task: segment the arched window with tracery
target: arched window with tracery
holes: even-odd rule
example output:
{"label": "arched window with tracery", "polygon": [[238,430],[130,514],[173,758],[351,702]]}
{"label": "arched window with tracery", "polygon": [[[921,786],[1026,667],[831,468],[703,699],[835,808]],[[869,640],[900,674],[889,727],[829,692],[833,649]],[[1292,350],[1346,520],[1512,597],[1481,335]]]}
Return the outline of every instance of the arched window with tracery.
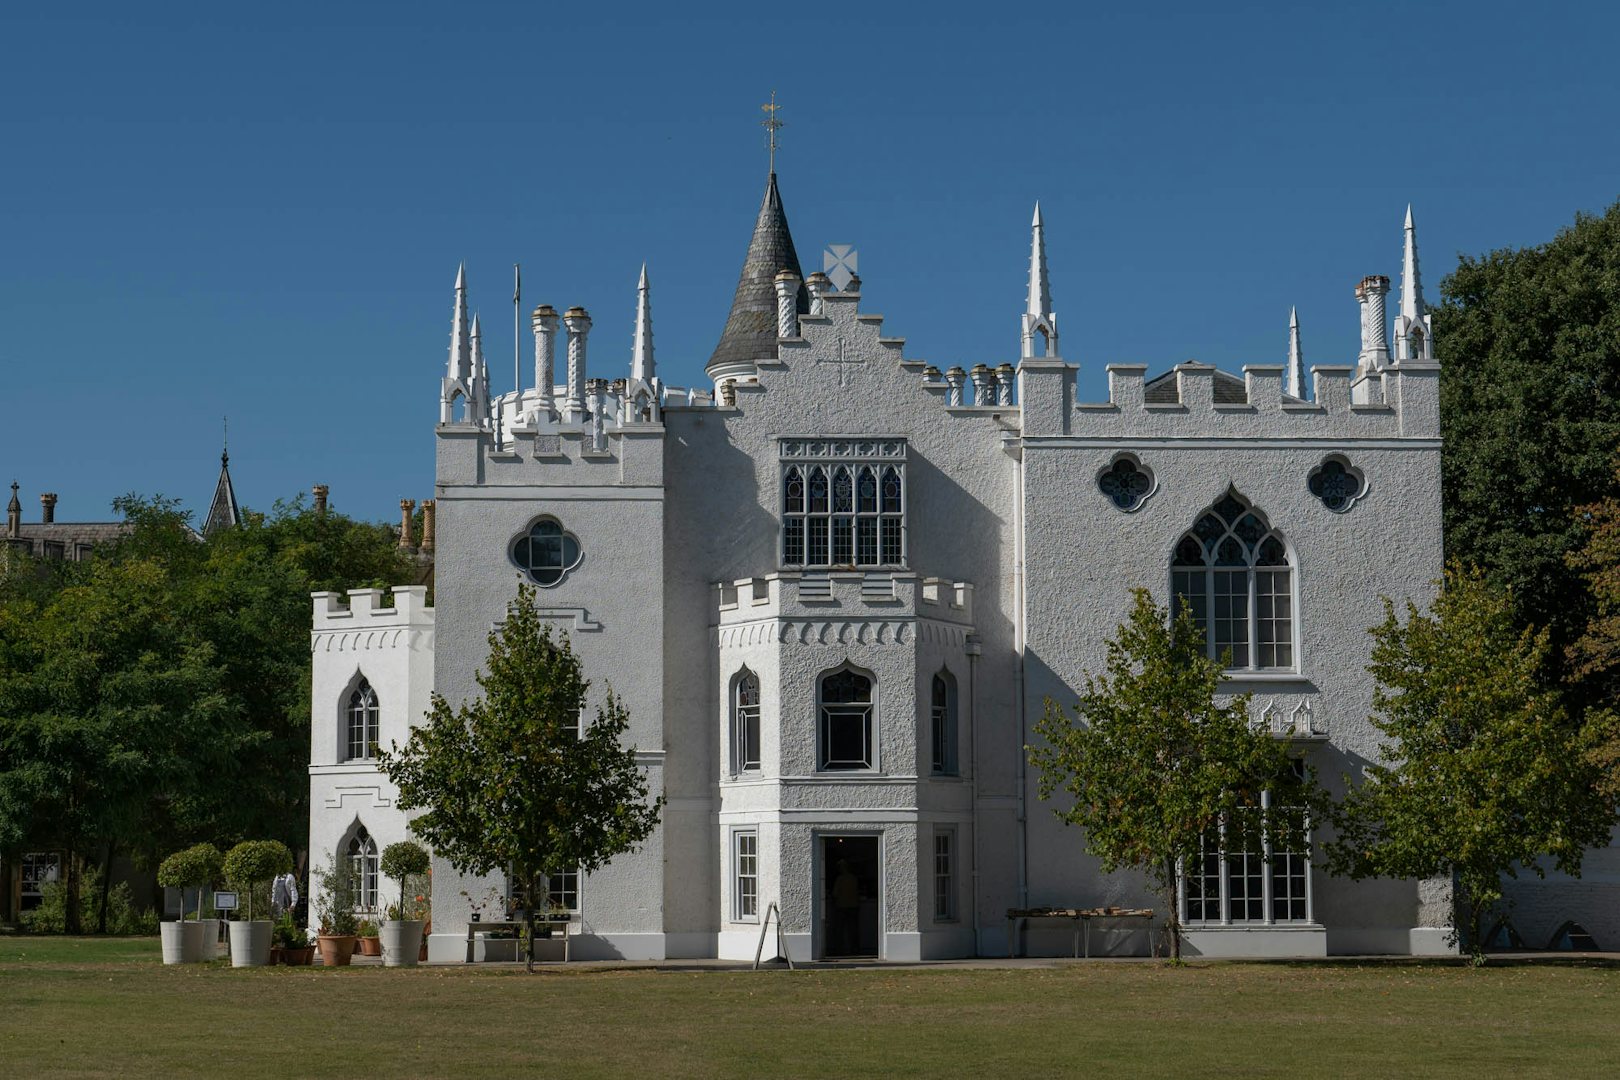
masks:
{"label": "arched window with tracery", "polygon": [[818,735],[818,767],[823,770],[853,770],[876,768],[873,682],[870,678],[859,672],[845,668],[822,676],[818,689],[819,730]]}
{"label": "arched window with tracery", "polygon": [[373,757],[379,736],[379,707],[377,695],[367,680],[363,676],[350,695],[346,707],[346,751],[345,760],[365,760]]}
{"label": "arched window with tracery", "polygon": [[1188,601],[1194,619],[1204,631],[1211,658],[1226,656],[1228,670],[1290,670],[1295,669],[1293,580],[1290,556],[1282,535],[1270,526],[1264,515],[1234,491],[1229,491],[1177,542],[1172,565],[1172,594]]}
{"label": "arched window with tracery", "polygon": [[346,856],[351,877],[352,893],[357,910],[371,911],[376,909],[378,902],[379,858],[377,845],[363,825],[359,825],[348,845]]}
{"label": "arched window with tracery", "polygon": [[760,738],[761,696],[758,675],[744,667],[733,682],[732,738],[733,772],[759,771],[760,767]]}
{"label": "arched window with tracery", "polygon": [[954,775],[958,772],[957,759],[957,698],[955,677],[947,670],[943,669],[932,678],[930,715],[931,773],[938,775]]}
{"label": "arched window with tracery", "polygon": [[896,439],[791,439],[782,441],[782,563],[789,567],[816,568],[900,567],[905,563],[904,518],[904,441]]}

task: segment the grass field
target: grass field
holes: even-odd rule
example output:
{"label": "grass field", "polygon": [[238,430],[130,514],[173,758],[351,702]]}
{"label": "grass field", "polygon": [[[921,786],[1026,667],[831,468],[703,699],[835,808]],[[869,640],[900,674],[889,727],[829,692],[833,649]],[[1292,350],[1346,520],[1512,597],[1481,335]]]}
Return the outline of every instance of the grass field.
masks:
{"label": "grass field", "polygon": [[1620,969],[1593,962],[1468,967],[1436,964],[1196,964],[1177,969],[1148,963],[1095,962],[1020,969],[717,971],[454,969],[231,969],[220,965],[163,968],[155,939],[52,939],[0,937],[0,1073],[18,1077],[63,1075],[404,1076],[501,1075],[681,1077],[695,1076],[1162,1075],[1189,1076],[1613,1076],[1620,1072]]}

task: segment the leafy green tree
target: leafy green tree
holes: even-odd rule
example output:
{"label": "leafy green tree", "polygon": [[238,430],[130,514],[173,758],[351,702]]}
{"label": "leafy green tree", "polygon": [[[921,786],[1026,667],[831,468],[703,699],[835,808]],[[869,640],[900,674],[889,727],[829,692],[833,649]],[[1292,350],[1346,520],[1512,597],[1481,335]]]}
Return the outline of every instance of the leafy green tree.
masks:
{"label": "leafy green tree", "polygon": [[1523,870],[1544,876],[1542,861],[1548,856],[1560,871],[1579,876],[1584,848],[1607,844],[1615,806],[1596,789],[1597,772],[1590,756],[1594,734],[1567,713],[1557,694],[1540,680],[1550,646],[1547,631],[1519,630],[1510,593],[1489,583],[1480,571],[1450,568],[1428,615],[1407,602],[1404,621],[1386,599],[1386,620],[1371,631],[1376,639],[1369,668],[1376,680],[1373,724],[1387,741],[1379,745],[1383,763],[1368,766],[1364,782],[1352,788],[1337,810],[1338,835],[1329,847],[1330,869],[1353,877],[1452,878],[1459,930],[1468,948],[1480,957],[1482,919],[1503,900],[1502,877]]}
{"label": "leafy green tree", "polygon": [[581,729],[589,685],[566,634],[555,634],[537,615],[534,587],[523,585],[501,626],[489,632],[488,671],[476,675],[483,696],[456,709],[435,693],[427,720],[413,731],[407,743],[379,753],[381,767],[398,787],[400,808],[421,811],[410,827],[461,874],[505,873],[526,899],[532,971],[534,906],[548,875],[577,869],[589,874],[617,855],[636,849],[656,827],[663,798],[650,799],[646,775],[623,740],[629,724],[629,712],[609,689],[593,720]]}
{"label": "leafy green tree", "polygon": [[[1599,789],[1605,796],[1620,802],[1620,498],[1613,495],[1579,508],[1577,513],[1588,532],[1584,545],[1569,555],[1567,562],[1580,577],[1588,596],[1590,616],[1581,634],[1569,648],[1570,676],[1581,699],[1588,703],[1588,719],[1596,744],[1590,757],[1600,772]],[[1620,488],[1620,471],[1616,471],[1616,486]]]}
{"label": "leafy green tree", "polygon": [[1442,283],[1443,302],[1435,312],[1435,343],[1445,370],[1441,385],[1444,520],[1448,556],[1483,567],[1493,583],[1512,589],[1523,624],[1550,627],[1556,666],[1564,648],[1582,634],[1591,613],[1576,570],[1566,560],[1584,541],[1586,525],[1572,510],[1597,498],[1620,496],[1611,458],[1620,442],[1620,202],[1600,216],[1581,215],[1549,243],[1526,249],[1502,249],[1478,258],[1466,257]]}
{"label": "leafy green tree", "polygon": [[[1263,828],[1275,844],[1306,851],[1308,820],[1324,801],[1311,773],[1300,779],[1292,772],[1287,744],[1251,723],[1248,694],[1218,701],[1225,663],[1208,658],[1202,634],[1184,601],[1173,622],[1145,589],[1137,588],[1130,616],[1107,644],[1106,673],[1087,676],[1073,713],[1050,699],[1034,729],[1044,743],[1025,748],[1039,773],[1039,798],[1049,800],[1062,790],[1071,800],[1054,811],[1061,820],[1084,829],[1086,848],[1109,874],[1126,867],[1140,871],[1164,899],[1173,959],[1180,960],[1179,869],[1196,863],[1205,839],[1224,827],[1227,843],[1258,839]],[[1261,792],[1270,789],[1278,811],[1264,821],[1258,811]]]}

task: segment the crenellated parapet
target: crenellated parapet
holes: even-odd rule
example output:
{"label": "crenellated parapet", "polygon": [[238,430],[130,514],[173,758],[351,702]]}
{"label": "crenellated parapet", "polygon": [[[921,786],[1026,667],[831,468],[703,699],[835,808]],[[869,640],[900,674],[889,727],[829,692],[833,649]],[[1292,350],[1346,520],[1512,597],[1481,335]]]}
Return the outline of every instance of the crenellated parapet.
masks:
{"label": "crenellated parapet", "polygon": [[[394,586],[391,590],[372,588],[348,590],[346,603],[343,594],[327,591],[313,593],[312,652],[357,652],[403,648],[431,653],[433,645],[434,610],[427,602],[426,586]],[[385,606],[385,596],[392,602]]]}

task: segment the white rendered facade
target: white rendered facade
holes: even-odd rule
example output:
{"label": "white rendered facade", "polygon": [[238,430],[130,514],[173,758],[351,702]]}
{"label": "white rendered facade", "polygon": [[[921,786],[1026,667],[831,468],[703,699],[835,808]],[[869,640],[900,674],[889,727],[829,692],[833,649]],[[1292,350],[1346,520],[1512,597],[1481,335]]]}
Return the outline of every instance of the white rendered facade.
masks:
{"label": "white rendered facade", "polygon": [[[652,840],[581,883],[575,957],[753,957],[767,907],[777,905],[795,959],[870,952],[888,960],[1069,951],[1070,925],[1035,921],[1009,943],[1007,908],[1159,904],[1134,874],[1103,875],[1036,792],[1022,749],[1047,697],[1070,704],[1141,584],[1164,602],[1173,587],[1201,589],[1212,632],[1243,637],[1229,689],[1254,693],[1255,718],[1291,740],[1330,782],[1376,755],[1365,629],[1382,619],[1381,595],[1424,602],[1441,570],[1438,368],[1428,345],[1395,353],[1365,315],[1362,363],[1304,371],[1296,325],[1287,362],[1246,367],[1242,379],[1190,362],[1151,382],[1140,365],[1109,365],[1109,401],[1076,401],[1076,363],[1060,357],[1038,209],[1017,364],[943,372],[905,356],[879,315],[863,312],[859,278],[841,293],[813,274],[801,290],[797,263],[745,267],[733,324],[747,287],[775,288],[769,349],[716,349],[714,394],[670,388],[655,375],[648,280],[640,281],[631,355],[595,362],[615,380],[588,378],[588,313],[536,309],[535,388],[491,399],[459,277],[451,357],[437,429],[435,610],[372,611],[359,593],[347,617],[317,603],[312,848],[316,860],[345,841],[358,813],[381,844],[404,833],[385,780],[334,759],[340,703],[363,668],[386,704],[384,744],[425,711],[430,687],[455,704],[472,696],[488,633],[526,575],[539,584],[542,612],[569,633],[598,694],[610,683],[631,712],[630,738],[666,808]],[[1332,880],[1288,853],[1260,853],[1200,867],[1211,895],[1189,916],[1188,949],[1210,956],[1446,952],[1449,883]],[[463,957],[472,886],[435,861],[432,958]],[[398,622],[394,644],[352,654],[334,647],[344,619]],[[1181,566],[1182,539],[1211,531],[1210,564],[1242,548],[1240,565]],[[1145,930],[1097,930],[1093,952],[1146,953]],[[782,249],[786,219],[769,222],[774,176],[750,252]],[[828,485],[818,511],[813,471]]]}

